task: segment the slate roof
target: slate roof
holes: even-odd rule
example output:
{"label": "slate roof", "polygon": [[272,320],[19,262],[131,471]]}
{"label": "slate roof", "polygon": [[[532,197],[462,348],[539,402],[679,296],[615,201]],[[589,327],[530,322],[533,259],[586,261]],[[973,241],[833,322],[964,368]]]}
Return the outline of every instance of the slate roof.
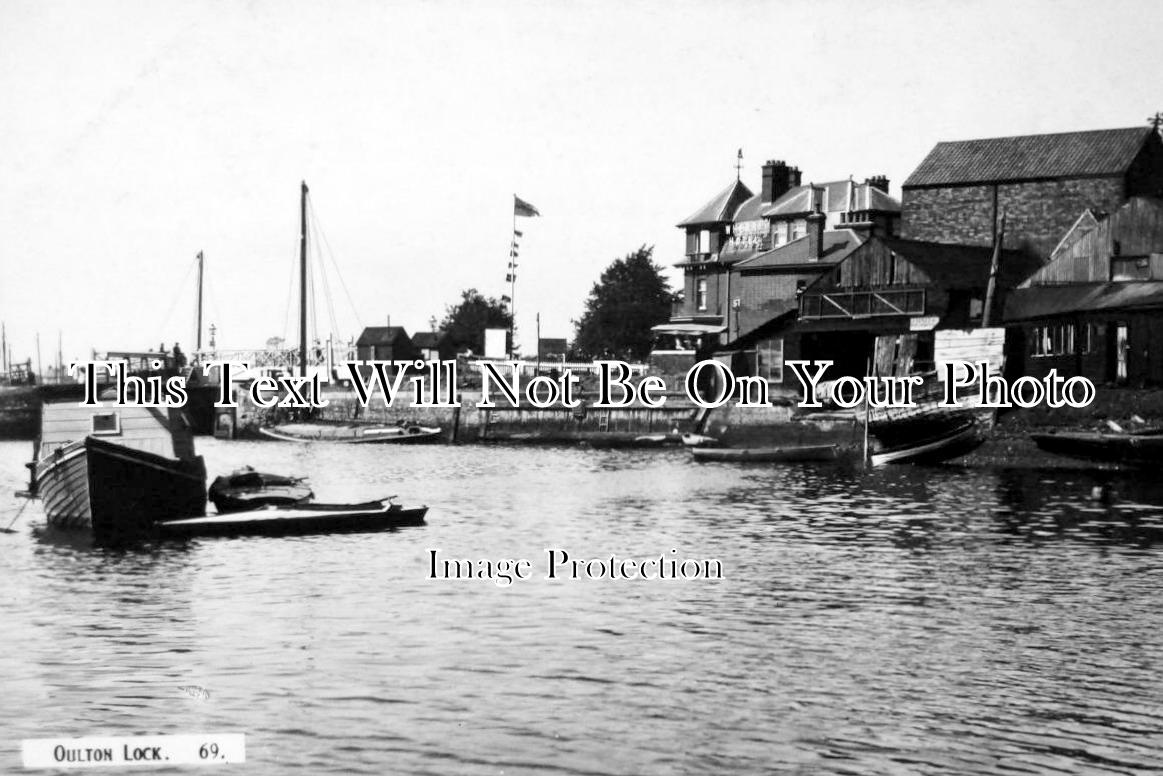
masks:
{"label": "slate roof", "polygon": [[[763,211],[761,215],[767,217],[793,216],[814,211],[818,203],[821,212],[834,212],[872,210],[901,212],[901,204],[894,198],[867,183],[857,183],[847,180],[808,184],[792,188]],[[851,182],[853,203],[849,204],[849,186]],[[813,189],[816,195],[813,201]]]}
{"label": "slate roof", "polygon": [[912,187],[1111,175],[1124,173],[1154,130],[1149,126],[1131,128],[969,140],[938,143],[902,185],[905,189]]}
{"label": "slate roof", "polygon": [[383,326],[381,327],[366,327],[361,334],[356,343],[357,346],[385,345],[393,344],[396,339],[402,335],[406,339],[408,336],[405,329],[399,326]]}
{"label": "slate roof", "polygon": [[751,191],[741,181],[737,180],[714,197],[704,206],[676,226],[683,227],[731,222],[740,203],[753,196]]}
{"label": "slate roof", "polygon": [[862,240],[854,231],[847,229],[824,231],[822,255],[816,260],[808,259],[808,237],[805,236],[750,258],[737,264],[741,271],[746,270],[809,264],[817,264],[826,265],[839,263],[861,244]]}

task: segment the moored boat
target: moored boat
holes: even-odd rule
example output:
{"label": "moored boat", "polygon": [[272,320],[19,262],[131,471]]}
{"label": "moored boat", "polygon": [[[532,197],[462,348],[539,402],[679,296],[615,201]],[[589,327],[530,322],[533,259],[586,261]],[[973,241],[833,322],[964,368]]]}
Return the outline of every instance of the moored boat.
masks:
{"label": "moored boat", "polygon": [[1163,428],[1153,428],[1134,432],[1059,432],[1030,434],[1031,438],[1039,448],[1047,452],[1097,462],[1123,464],[1133,466],[1157,465],[1163,462]]}
{"label": "moored boat", "polygon": [[249,466],[229,474],[215,478],[209,489],[209,496],[219,514],[257,509],[268,506],[287,506],[306,503],[314,497],[312,490],[304,483],[304,479],[260,472]]}
{"label": "moored boat", "polygon": [[412,426],[389,426],[347,423],[302,422],[259,428],[263,436],[281,441],[304,442],[322,441],[349,444],[380,444],[403,443],[407,444],[439,441],[441,431],[440,427]]}
{"label": "moored boat", "polygon": [[796,446],[753,448],[728,448],[694,447],[689,448],[695,461],[735,462],[814,462],[835,460],[838,456],[838,445],[806,445]]}
{"label": "moored boat", "polygon": [[875,451],[869,457],[871,464],[875,466],[893,463],[934,464],[949,461],[967,454],[975,450],[985,442],[984,430],[974,416],[962,416],[956,424],[936,431],[928,436],[923,436]]}
{"label": "moored boat", "polygon": [[269,507],[255,510],[187,519],[162,521],[155,526],[162,537],[264,535],[269,536],[353,532],[373,532],[423,524],[428,506],[406,507],[392,503],[391,498],[356,504],[305,504],[286,507]]}
{"label": "moored boat", "polygon": [[90,532],[96,542],[105,543],[129,540],[148,535],[157,520],[204,515],[206,502],[206,474],[203,459],[195,454],[192,436],[180,411],[136,406],[88,407],[69,402],[43,406],[40,437],[36,442],[30,490],[42,499],[48,524],[53,527]]}

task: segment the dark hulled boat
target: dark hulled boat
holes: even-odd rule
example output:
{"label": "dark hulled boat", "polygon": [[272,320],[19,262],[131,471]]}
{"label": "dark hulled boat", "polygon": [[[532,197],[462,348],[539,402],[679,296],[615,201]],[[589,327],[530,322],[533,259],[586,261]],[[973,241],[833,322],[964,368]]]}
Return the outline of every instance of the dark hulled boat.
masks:
{"label": "dark hulled boat", "polygon": [[195,454],[191,432],[178,410],[129,406],[110,408],[80,406],[73,402],[43,405],[40,439],[36,442],[30,490],[41,498],[49,526],[90,532],[96,542],[107,543],[130,540],[150,534],[157,520],[204,515],[206,502],[206,474],[203,459]]}
{"label": "dark hulled boat", "polygon": [[1063,432],[1030,434],[1031,438],[1039,448],[1047,452],[1097,462],[1122,464],[1132,466],[1156,466],[1163,463],[1163,429],[1154,428],[1135,432]]}
{"label": "dark hulled boat", "polygon": [[299,478],[259,472],[249,466],[229,474],[215,478],[209,489],[209,497],[220,514],[256,509],[268,506],[289,506],[309,502],[314,496],[312,490]]}
{"label": "dark hulled boat", "polygon": [[166,537],[262,535],[273,536],[385,531],[405,526],[423,525],[428,507],[405,507],[391,502],[391,498],[356,504],[305,504],[283,507],[270,507],[243,512],[160,522],[156,525],[160,535]]}
{"label": "dark hulled boat", "polygon": [[969,412],[948,417],[942,422],[928,422],[911,426],[908,433],[901,433],[900,429],[893,429],[892,443],[872,453],[869,458],[872,465],[876,466],[893,463],[932,464],[943,463],[973,452],[985,442],[985,431],[975,416]]}

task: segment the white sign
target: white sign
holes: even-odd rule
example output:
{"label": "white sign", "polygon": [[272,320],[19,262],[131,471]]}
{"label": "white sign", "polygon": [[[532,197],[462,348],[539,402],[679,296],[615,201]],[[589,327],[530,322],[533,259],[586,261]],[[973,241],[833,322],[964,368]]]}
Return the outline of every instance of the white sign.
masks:
{"label": "white sign", "polygon": [[921,316],[910,318],[909,322],[910,326],[910,331],[927,331],[935,329],[939,322],[939,316]]}
{"label": "white sign", "polygon": [[485,330],[485,358],[504,358],[507,354],[506,342],[507,340],[507,329],[499,328],[491,328]]}
{"label": "white sign", "polygon": [[154,767],[185,764],[213,765],[245,762],[245,734],[201,734],[197,735],[173,735],[30,739],[21,742],[24,768],[62,768],[141,765]]}

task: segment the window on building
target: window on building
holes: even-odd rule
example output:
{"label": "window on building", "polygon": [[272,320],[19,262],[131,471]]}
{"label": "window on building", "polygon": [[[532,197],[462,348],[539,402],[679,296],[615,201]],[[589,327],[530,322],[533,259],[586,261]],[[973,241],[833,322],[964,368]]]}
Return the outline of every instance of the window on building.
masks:
{"label": "window on building", "polygon": [[119,413],[113,413],[95,414],[91,416],[91,433],[94,435],[117,435],[121,434]]}
{"label": "window on building", "polygon": [[1035,327],[1033,334],[1033,357],[1046,357],[1072,355],[1076,353],[1075,325],[1071,324],[1054,324]]}
{"label": "window on building", "polygon": [[696,297],[697,309],[704,312],[707,308],[707,281],[705,278],[701,278],[697,281],[696,290]]}
{"label": "window on building", "polygon": [[706,254],[710,252],[710,232],[707,230],[700,230],[698,237],[698,253],[702,254]]}
{"label": "window on building", "polygon": [[1116,256],[1111,258],[1111,281],[1122,281],[1151,280],[1151,274],[1150,261],[1149,257],[1124,257]]}

